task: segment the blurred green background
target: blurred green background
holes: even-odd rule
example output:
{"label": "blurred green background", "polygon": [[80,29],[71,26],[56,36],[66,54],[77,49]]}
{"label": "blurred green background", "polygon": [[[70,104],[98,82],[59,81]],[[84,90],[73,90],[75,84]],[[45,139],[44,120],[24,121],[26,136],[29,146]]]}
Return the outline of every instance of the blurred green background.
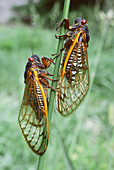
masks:
{"label": "blurred green background", "polygon": [[[114,15],[112,10],[114,6],[112,0],[92,1],[83,1],[80,3],[72,0],[69,15],[71,26],[77,17],[83,17],[87,20],[90,33],[90,40],[88,50],[88,54],[90,70],[91,88],[85,100],[73,114],[69,118],[64,118],[58,113],[53,113],[50,135],[49,145],[45,156],[44,169],[47,170],[64,170],[68,169],[81,170],[114,170]],[[12,9],[16,12],[16,17],[14,17],[6,24],[1,24],[0,27],[0,170],[37,170],[38,158],[27,146],[23,138],[18,125],[18,115],[24,91],[24,71],[27,60],[33,53],[39,55],[40,57],[44,56],[51,57],[51,54],[56,52],[58,39],[57,41],[54,36],[55,33],[56,23],[61,20],[63,1],[42,0],[40,3],[33,3],[33,1],[29,0],[27,5],[20,6],[16,6]],[[48,69],[52,74],[53,70],[53,65]]]}

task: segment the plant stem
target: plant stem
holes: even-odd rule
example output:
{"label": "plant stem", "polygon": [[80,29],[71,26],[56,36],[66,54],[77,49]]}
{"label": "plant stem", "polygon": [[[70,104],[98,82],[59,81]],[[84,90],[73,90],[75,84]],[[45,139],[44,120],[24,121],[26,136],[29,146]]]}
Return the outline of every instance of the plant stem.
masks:
{"label": "plant stem", "polygon": [[[55,94],[55,92],[51,90],[49,104],[49,109],[48,107],[49,111],[49,121],[51,120],[53,107],[54,100]],[[58,76],[60,64],[62,53],[60,56],[56,58],[56,62],[55,62],[56,64],[55,65],[53,79],[58,79]],[[69,8],[70,4],[70,0],[65,0],[65,2],[63,12],[62,21],[63,19],[68,17]],[[62,39],[60,39],[58,43],[57,54],[59,53],[61,48],[63,48],[63,46],[64,40]],[[63,35],[65,31],[64,28],[65,27],[62,27],[60,33],[60,35]],[[57,82],[52,82],[52,86],[55,90],[56,88]]]}
{"label": "plant stem", "polygon": [[[49,119],[49,128],[50,130],[51,120],[52,115],[54,100],[55,96],[55,92],[51,90],[50,94],[50,98],[48,107],[48,111],[49,115],[48,113]],[[60,56],[56,58],[55,66],[53,75],[53,79],[58,79],[58,75],[60,64],[61,58],[61,54]],[[68,17],[69,8],[70,4],[70,0],[65,0],[63,12],[62,21],[63,19]],[[43,170],[43,169],[45,154],[39,157],[37,170]],[[64,47],[63,46],[64,40],[62,39],[60,39],[58,43],[57,53],[59,53],[60,49]],[[51,85],[55,90],[56,88],[57,82],[52,82],[52,85]],[[64,27],[62,27],[60,33],[60,35],[64,34]]]}

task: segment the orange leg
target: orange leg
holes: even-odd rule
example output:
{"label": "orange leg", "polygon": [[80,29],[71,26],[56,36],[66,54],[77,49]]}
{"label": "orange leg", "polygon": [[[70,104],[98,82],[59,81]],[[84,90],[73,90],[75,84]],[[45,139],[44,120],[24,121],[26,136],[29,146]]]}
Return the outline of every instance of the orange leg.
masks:
{"label": "orange leg", "polygon": [[62,22],[60,22],[60,26],[58,23],[59,26],[57,26],[56,30],[61,27],[62,27],[63,24],[66,24],[64,25],[65,29],[67,29],[68,31],[70,24],[69,20],[70,19],[66,18],[65,19],[64,18]]}
{"label": "orange leg", "polygon": [[41,82],[45,84],[48,88],[50,88],[54,91],[56,92],[56,90],[49,85],[44,79],[40,79]]}
{"label": "orange leg", "polygon": [[69,44],[70,46],[73,42],[73,40],[72,39],[68,39],[68,41],[67,39],[64,45],[64,48],[60,49],[60,50],[59,54],[54,53],[56,54],[52,54],[52,56],[56,55],[53,59],[54,61],[56,57],[57,58],[62,52],[63,50],[64,52],[64,49],[69,47]]}

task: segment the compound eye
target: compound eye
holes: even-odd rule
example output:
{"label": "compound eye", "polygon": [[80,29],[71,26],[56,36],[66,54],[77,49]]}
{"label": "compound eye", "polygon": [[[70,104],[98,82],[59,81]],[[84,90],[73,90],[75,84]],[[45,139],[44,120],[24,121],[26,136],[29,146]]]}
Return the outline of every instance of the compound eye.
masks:
{"label": "compound eye", "polygon": [[28,61],[32,62],[34,60],[32,59],[34,58],[30,57],[29,56]]}
{"label": "compound eye", "polygon": [[81,22],[83,25],[87,23],[87,22],[84,18]]}

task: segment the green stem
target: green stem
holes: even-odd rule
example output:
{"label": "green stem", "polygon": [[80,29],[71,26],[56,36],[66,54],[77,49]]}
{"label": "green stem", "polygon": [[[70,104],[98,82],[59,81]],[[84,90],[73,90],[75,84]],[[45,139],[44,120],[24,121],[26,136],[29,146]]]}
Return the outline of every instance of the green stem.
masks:
{"label": "green stem", "polygon": [[[48,107],[49,123],[49,128],[50,130],[51,120],[52,114],[54,102],[55,94],[55,92],[51,90],[50,94],[50,98]],[[60,56],[56,58],[55,66],[53,75],[53,79],[58,79],[59,67],[60,67],[61,55]],[[63,12],[62,21],[63,19],[68,17],[69,8],[70,4],[70,0],[65,0]],[[37,170],[43,170],[43,169],[45,154],[39,157]],[[60,39],[58,43],[57,53],[59,53],[60,49],[64,47],[63,46],[64,40],[62,39]],[[57,82],[52,82],[52,85],[51,85],[55,90],[56,88]],[[60,33],[60,35],[64,34],[64,27],[62,27]]]}
{"label": "green stem", "polygon": [[[48,107],[49,113],[49,121],[50,121],[52,116],[53,106],[55,94],[55,92],[51,90],[49,104],[49,109]],[[56,62],[55,62],[56,64],[55,65],[53,79],[58,79],[59,68],[60,66],[61,56],[63,55],[60,55],[60,56],[56,58]],[[65,0],[65,2],[63,12],[62,21],[63,19],[68,17],[69,8],[70,4],[70,0]],[[62,39],[60,39],[58,43],[57,54],[59,53],[61,48],[63,48],[63,46],[64,40]],[[60,35],[63,35],[65,32],[64,27],[62,27],[60,33]],[[52,86],[55,90],[56,88],[57,82],[52,82]]]}

